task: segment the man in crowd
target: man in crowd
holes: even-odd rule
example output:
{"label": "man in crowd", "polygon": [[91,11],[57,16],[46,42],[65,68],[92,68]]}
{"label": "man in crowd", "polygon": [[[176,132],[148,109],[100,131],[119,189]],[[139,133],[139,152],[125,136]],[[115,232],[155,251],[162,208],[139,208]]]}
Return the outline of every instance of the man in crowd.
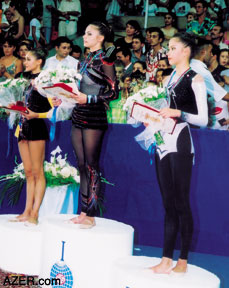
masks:
{"label": "man in crowd", "polygon": [[134,63],[137,61],[140,61],[145,62],[146,60],[146,58],[142,51],[144,46],[144,39],[140,34],[135,36],[134,35],[132,42],[132,51],[131,62]]}
{"label": "man in crowd", "polygon": [[188,23],[186,31],[189,32],[191,32],[199,36],[207,39],[209,33],[215,25],[215,24],[216,23],[206,16],[207,14],[207,4],[204,0],[200,0],[195,3],[195,7],[196,11],[197,21],[192,21],[189,23]]}
{"label": "man in crowd", "polygon": [[213,44],[218,46],[220,50],[221,49],[226,49],[228,48],[228,44],[227,46],[226,44],[222,42],[224,31],[223,32],[223,27],[218,23],[211,29],[210,33],[211,41]]}
{"label": "man in crowd", "polygon": [[124,65],[124,69],[123,73],[124,75],[122,76],[130,76],[130,75],[133,71],[133,65],[131,61],[131,57],[132,55],[130,49],[127,47],[123,46],[123,47],[118,48],[116,52],[116,59],[121,61]]}
{"label": "man in crowd", "polygon": [[158,67],[158,63],[161,58],[166,57],[167,57],[167,51],[163,46],[162,48],[162,44],[164,40],[164,35],[160,28],[155,27],[151,27],[153,28],[150,28],[150,36],[151,40],[150,45],[151,47],[149,52],[147,53],[146,58],[146,64],[147,68],[146,75],[146,79],[149,80],[153,81],[155,79],[156,71]]}
{"label": "man in crowd", "polygon": [[78,69],[78,63],[80,62],[73,57],[69,55],[72,49],[72,41],[70,40],[66,37],[58,37],[56,40],[55,47],[56,51],[56,55],[47,59],[45,65],[44,69],[56,69],[59,67],[65,67],[71,69]]}
{"label": "man in crowd", "polygon": [[194,57],[191,61],[190,65],[192,69],[203,77],[206,85],[208,97],[209,115],[209,120],[208,127],[214,129],[227,130],[229,126],[229,114],[228,110],[227,101],[229,101],[229,93],[218,84],[214,79],[210,71],[208,70],[207,65],[209,65],[211,61],[212,55],[212,50],[213,46],[212,46],[211,42],[200,38],[198,45],[197,44],[198,49]]}

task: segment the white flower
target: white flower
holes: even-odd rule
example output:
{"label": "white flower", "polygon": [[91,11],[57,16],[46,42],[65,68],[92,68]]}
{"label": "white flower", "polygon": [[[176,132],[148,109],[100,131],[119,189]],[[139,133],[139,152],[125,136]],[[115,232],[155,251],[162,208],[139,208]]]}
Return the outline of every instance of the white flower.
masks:
{"label": "white flower", "polygon": [[53,167],[55,166],[51,167],[52,174],[53,176],[57,176],[57,171],[55,167]]}
{"label": "white flower", "polygon": [[60,167],[63,168],[66,164],[66,160],[64,159],[59,159],[58,164],[59,162]]}
{"label": "white flower", "polygon": [[62,178],[67,178],[71,176],[71,172],[69,168],[67,167],[63,167],[65,168],[61,169],[60,174],[64,177]]}
{"label": "white flower", "polygon": [[74,178],[74,180],[78,183],[80,183],[80,176],[78,175],[77,174]]}
{"label": "white flower", "polygon": [[61,148],[58,146],[57,145],[56,149],[51,152],[51,155],[54,156],[58,153],[62,152]]}

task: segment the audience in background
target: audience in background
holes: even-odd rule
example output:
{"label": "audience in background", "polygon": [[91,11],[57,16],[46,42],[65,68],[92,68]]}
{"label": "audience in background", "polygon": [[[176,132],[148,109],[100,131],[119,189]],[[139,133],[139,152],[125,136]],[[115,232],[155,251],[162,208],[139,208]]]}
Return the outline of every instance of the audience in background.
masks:
{"label": "audience in background", "polygon": [[176,27],[176,15],[175,17],[174,13],[166,13],[164,16],[164,18],[165,26],[161,28],[161,29],[164,34],[164,36],[163,47],[168,48],[168,45],[169,41],[178,31]]}
{"label": "audience in background", "polygon": [[[55,45],[56,55],[47,59],[45,68],[56,69],[59,65],[78,69],[79,62],[90,56],[90,49],[81,45],[73,45],[69,38],[78,44],[78,35],[84,28],[86,22],[97,19],[101,20],[107,18],[110,23],[110,36],[104,46],[107,64],[116,61],[115,66],[119,90],[119,98],[111,103],[110,122],[126,123],[126,115],[122,109],[125,99],[142,86],[159,84],[165,75],[170,75],[172,70],[168,62],[166,47],[169,40],[177,31],[184,30],[185,24],[187,31],[197,38],[208,39],[208,44],[202,45],[194,60],[198,67],[202,67],[202,72],[209,67],[206,73],[210,73],[213,87],[208,94],[213,97],[209,103],[214,102],[216,107],[222,107],[223,111],[229,111],[225,101],[228,97],[229,77],[228,49],[229,45],[229,15],[228,0],[213,0],[173,1],[165,0],[149,1],[148,10],[148,27],[144,30],[143,25],[135,16],[140,16],[142,21],[146,11],[146,0],[92,0],[88,1],[72,0],[34,0],[30,1],[1,0],[0,5],[2,12],[2,18],[0,22],[0,39],[8,38],[6,42],[1,40],[0,76],[2,81],[20,75],[22,70],[26,53],[33,47],[45,46],[50,49],[53,40],[57,38]],[[215,118],[223,121],[218,122],[209,117],[211,123],[208,128],[224,129],[228,128],[221,118],[226,119],[225,123],[229,124],[229,120],[220,115]],[[150,26],[151,17],[164,16],[164,26],[160,28]],[[132,16],[126,23],[125,36],[118,39],[119,31],[116,29],[123,29],[121,16]],[[215,110],[211,108],[208,115],[213,115]],[[180,17],[177,25],[176,16]],[[62,39],[61,35],[68,35]],[[219,89],[219,83],[223,88]],[[17,42],[12,43],[13,39]]]}
{"label": "audience in background", "polygon": [[157,67],[158,69],[158,64],[159,60],[163,57],[167,57],[167,51],[163,46],[162,48],[162,44],[164,40],[164,35],[160,28],[154,27],[156,28],[151,28],[150,32],[151,42],[151,44],[150,42],[151,47],[150,51],[147,53],[146,58],[146,67],[147,65],[146,78],[148,80],[154,80],[156,72]]}
{"label": "audience in background", "polygon": [[13,79],[17,73],[21,72],[23,71],[23,67],[22,62],[19,58],[15,57],[14,55],[16,48],[16,40],[12,38],[6,38],[3,42],[3,50],[4,56],[0,58],[1,71],[0,78],[0,82],[4,81],[8,79]]}

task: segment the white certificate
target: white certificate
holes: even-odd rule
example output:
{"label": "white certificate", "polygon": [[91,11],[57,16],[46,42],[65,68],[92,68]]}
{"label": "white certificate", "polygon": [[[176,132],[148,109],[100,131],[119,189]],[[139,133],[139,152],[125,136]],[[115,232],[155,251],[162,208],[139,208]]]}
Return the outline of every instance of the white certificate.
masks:
{"label": "white certificate", "polygon": [[175,128],[176,124],[176,120],[172,118],[164,118],[158,114],[160,111],[149,106],[145,105],[135,102],[132,109],[131,113],[131,117],[132,117],[138,121],[154,126],[154,128],[156,127],[158,131],[162,131],[167,133],[172,134]]}

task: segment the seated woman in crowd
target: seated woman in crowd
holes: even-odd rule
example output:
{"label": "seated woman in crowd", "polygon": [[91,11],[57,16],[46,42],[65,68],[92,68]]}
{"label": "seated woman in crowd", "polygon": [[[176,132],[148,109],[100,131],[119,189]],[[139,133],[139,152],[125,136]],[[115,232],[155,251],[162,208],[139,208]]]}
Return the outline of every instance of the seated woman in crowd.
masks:
{"label": "seated woman in crowd", "polygon": [[141,28],[139,24],[136,20],[129,20],[126,24],[126,36],[120,38],[115,41],[115,45],[117,48],[121,47],[126,46],[130,49],[132,49],[132,40],[134,35],[142,33],[141,32]]}
{"label": "seated woman in crowd", "polygon": [[14,56],[14,52],[16,48],[16,44],[14,39],[10,38],[8,38],[3,41],[3,50],[4,56],[0,58],[1,71],[0,72],[0,82],[5,81],[5,80],[14,78],[16,74],[23,71],[23,67],[22,62],[21,60]]}
{"label": "seated woman in crowd", "polygon": [[9,10],[12,14],[11,26],[10,27],[6,34],[6,37],[11,37],[15,39],[20,41],[24,39],[25,39],[24,28],[24,17],[20,14],[18,10],[19,6],[19,1],[12,0],[10,3]]}
{"label": "seated woman in crowd", "polygon": [[177,25],[175,24],[176,20],[176,15],[173,13],[169,12],[165,14],[164,17],[165,26],[160,29],[163,31],[165,37],[163,43],[163,47],[168,48],[168,43],[171,38],[178,32],[177,28],[173,27]]}

